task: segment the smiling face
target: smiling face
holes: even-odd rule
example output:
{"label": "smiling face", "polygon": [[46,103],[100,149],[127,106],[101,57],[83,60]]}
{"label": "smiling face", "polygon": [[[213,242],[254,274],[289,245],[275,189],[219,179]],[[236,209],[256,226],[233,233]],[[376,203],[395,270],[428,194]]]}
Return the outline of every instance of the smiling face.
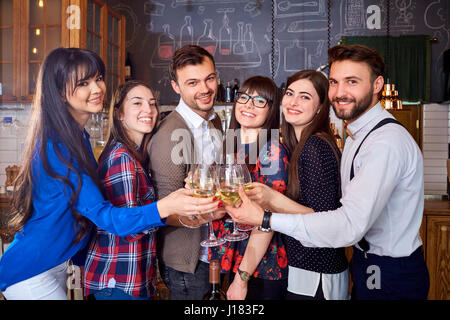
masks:
{"label": "smiling face", "polygon": [[374,79],[368,64],[361,62],[355,62],[350,60],[334,61],[330,67],[329,86],[329,98],[337,117],[343,120],[347,120],[349,123],[355,120],[376,104],[378,100],[378,94],[382,88],[384,83],[382,75]]}
{"label": "smiling face", "polygon": [[[235,103],[235,116],[237,121],[240,125],[242,129],[260,129],[263,125],[267,118],[269,111],[269,105],[267,102],[264,108],[259,108],[255,107],[251,98],[245,103]],[[262,96],[256,91],[250,92],[247,90],[244,92],[251,97]]]}
{"label": "smiling face", "polygon": [[95,75],[97,76],[87,79],[78,81],[75,85],[74,91],[68,84],[66,88],[66,99],[69,105],[69,111],[73,117],[79,124],[83,128],[92,113],[97,113],[101,111],[103,107],[103,101],[106,91],[106,85],[102,75]]}
{"label": "smiling face", "polygon": [[204,118],[207,119],[213,107],[215,98],[217,91],[217,81],[214,64],[208,57],[204,57],[202,63],[194,65],[190,64],[176,70],[177,81],[172,80],[171,83],[174,90],[192,110]]}
{"label": "smiling face", "polygon": [[130,90],[127,94],[120,109],[118,118],[122,123],[124,129],[132,141],[133,140],[139,147],[145,134],[151,132],[155,125],[158,114],[156,103],[156,100],[151,90],[144,86],[140,85]]}
{"label": "smiling face", "polygon": [[282,100],[282,105],[283,115],[286,121],[293,126],[296,133],[297,139],[299,139],[300,133],[306,126],[310,124],[319,110],[320,102],[320,98],[311,81],[307,79],[300,79],[290,84],[285,93]]}

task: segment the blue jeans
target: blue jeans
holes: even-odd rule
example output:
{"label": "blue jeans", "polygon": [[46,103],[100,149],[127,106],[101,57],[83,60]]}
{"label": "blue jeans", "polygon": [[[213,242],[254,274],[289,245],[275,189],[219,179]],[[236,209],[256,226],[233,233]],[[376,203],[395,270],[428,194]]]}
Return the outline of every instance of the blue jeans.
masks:
{"label": "blue jeans", "polygon": [[182,272],[166,266],[161,263],[159,265],[159,271],[164,282],[170,291],[170,300],[202,300],[205,295],[209,290],[210,287],[209,282],[209,264],[201,261],[199,261],[194,274]]}
{"label": "blue jeans", "polygon": [[380,256],[373,254],[367,254],[367,259],[361,250],[354,248],[354,252],[351,263],[351,269],[353,280],[352,299],[359,300],[426,300],[429,288],[429,276],[427,267],[425,263],[422,245],[409,256],[405,257],[395,258],[387,256]]}
{"label": "blue jeans", "polygon": [[105,288],[105,289],[98,291],[93,291],[94,296],[96,300],[151,300],[151,298],[150,297],[146,298],[137,298],[133,296],[127,294],[123,291],[119,289],[115,288]]}

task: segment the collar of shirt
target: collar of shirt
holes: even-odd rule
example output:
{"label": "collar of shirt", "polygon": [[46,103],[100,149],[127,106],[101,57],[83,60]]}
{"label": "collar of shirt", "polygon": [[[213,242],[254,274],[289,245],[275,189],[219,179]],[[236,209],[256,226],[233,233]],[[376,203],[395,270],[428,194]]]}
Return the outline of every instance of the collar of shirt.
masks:
{"label": "collar of shirt", "polygon": [[191,129],[198,128],[199,128],[204,124],[206,125],[208,121],[209,121],[213,120],[216,116],[217,115],[213,112],[212,111],[207,121],[195,112],[180,98],[179,104],[178,105],[175,110],[183,117],[188,125]]}
{"label": "collar of shirt", "polygon": [[356,140],[359,132],[364,131],[363,128],[374,119],[379,117],[378,116],[383,112],[383,107],[382,109],[381,105],[379,101],[375,106],[370,109],[353,122],[349,124],[348,124],[347,128]]}

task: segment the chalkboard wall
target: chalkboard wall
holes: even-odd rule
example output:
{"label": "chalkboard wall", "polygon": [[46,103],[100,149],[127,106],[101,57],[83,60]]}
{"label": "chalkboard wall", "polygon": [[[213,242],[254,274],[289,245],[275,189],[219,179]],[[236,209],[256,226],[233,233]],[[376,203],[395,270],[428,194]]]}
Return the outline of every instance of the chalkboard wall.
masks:
{"label": "chalkboard wall", "polygon": [[[296,0],[139,0],[128,1],[110,0],[106,2],[127,18],[126,35],[126,50],[130,55],[135,78],[146,81],[156,90],[160,91],[160,100],[162,104],[169,104],[177,101],[178,97],[171,88],[168,71],[168,66],[172,53],[183,44],[199,44],[214,54],[219,79],[224,83],[238,79],[240,83],[248,77],[256,74],[272,77],[278,85],[285,81],[286,77],[298,70],[307,68],[316,69],[327,62],[328,40],[333,47],[345,35],[386,35],[387,2],[390,4],[390,21],[389,28],[391,36],[423,34],[439,39],[432,43],[431,90],[431,101],[439,102],[443,100],[444,91],[443,54],[450,46],[450,1],[446,0],[425,1],[419,0],[353,0],[331,1],[330,11],[331,15],[330,33],[328,37],[327,0],[302,1]],[[272,32],[272,20],[274,27]]]}

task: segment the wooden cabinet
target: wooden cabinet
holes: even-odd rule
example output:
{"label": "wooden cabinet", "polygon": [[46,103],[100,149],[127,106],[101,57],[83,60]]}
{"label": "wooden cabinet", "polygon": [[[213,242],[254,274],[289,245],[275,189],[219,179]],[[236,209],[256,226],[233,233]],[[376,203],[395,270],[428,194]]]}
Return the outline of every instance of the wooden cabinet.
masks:
{"label": "wooden cabinet", "polygon": [[60,46],[85,48],[97,52],[105,63],[107,72],[106,77],[108,92],[112,92],[118,85],[124,81],[125,47],[125,18],[107,6],[105,1],[99,0],[0,0],[0,37],[1,41],[0,58],[0,82],[2,86],[2,92],[0,96],[0,103],[26,103],[32,101],[40,65],[50,51]]}
{"label": "wooden cabinet", "polygon": [[422,148],[422,122],[423,124],[422,115],[422,105],[404,105],[402,110],[388,110],[408,131],[413,137],[417,143],[421,150]]}
{"label": "wooden cabinet", "polygon": [[19,74],[20,47],[18,41],[14,41],[20,38],[20,4],[18,1],[8,0],[0,0],[0,38],[2,42],[0,53],[0,82],[2,86],[2,91],[0,95],[0,101],[15,101],[20,94],[19,87],[20,89],[18,78],[15,76]]}
{"label": "wooden cabinet", "polygon": [[430,278],[430,287],[428,299],[433,300],[450,300],[450,201],[425,201],[424,219],[422,224],[423,230],[425,233],[424,238],[426,262],[429,270]]}
{"label": "wooden cabinet", "polygon": [[1,70],[2,93],[0,97],[0,102],[31,102],[34,93],[36,81],[40,65],[48,53],[61,45],[62,31],[62,0],[0,0],[1,12],[0,29],[2,33],[1,39],[2,43],[0,60]]}

